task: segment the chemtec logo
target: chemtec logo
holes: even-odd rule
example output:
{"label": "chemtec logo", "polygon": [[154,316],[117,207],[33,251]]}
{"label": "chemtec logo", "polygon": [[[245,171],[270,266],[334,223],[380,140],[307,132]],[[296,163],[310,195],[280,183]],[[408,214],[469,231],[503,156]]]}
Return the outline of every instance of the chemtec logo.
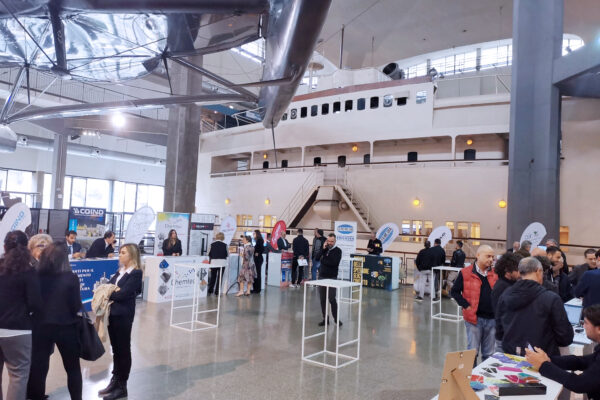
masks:
{"label": "chemtec logo", "polygon": [[353,231],[353,226],[348,224],[344,224],[339,226],[338,227],[338,232],[341,234],[352,234],[354,230]]}
{"label": "chemtec logo", "polygon": [[73,209],[73,213],[78,215],[95,216],[103,216],[104,214],[104,210],[102,209],[82,208],[78,208],[74,207]]}

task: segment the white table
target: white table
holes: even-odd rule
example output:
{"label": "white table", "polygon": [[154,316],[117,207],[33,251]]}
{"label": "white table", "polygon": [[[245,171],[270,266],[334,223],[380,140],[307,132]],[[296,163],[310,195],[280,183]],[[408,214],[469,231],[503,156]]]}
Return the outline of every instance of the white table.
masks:
{"label": "white table", "polygon": [[[500,398],[507,398],[518,400],[556,400],[564,387],[559,383],[542,376],[537,372],[529,370],[524,370],[524,372],[540,379],[541,383],[548,387],[545,395],[510,396],[505,396]],[[478,375],[482,375],[484,367],[489,367],[494,363],[500,363],[507,366],[514,366],[514,364],[504,364],[492,357],[490,357],[473,369],[472,374]],[[476,392],[478,397],[483,400],[486,394],[492,394],[490,390],[486,388],[484,390]],[[517,374],[513,372],[498,371],[495,375],[501,378],[506,374]],[[438,400],[437,394],[432,400]]]}
{"label": "white table", "polygon": [[[172,280],[172,293],[171,304],[170,327],[177,328],[191,332],[217,328],[219,323],[221,298],[223,291],[223,277],[226,266],[221,264],[172,264],[174,276]],[[206,271],[206,278],[211,268],[219,268],[219,284],[216,308],[203,310],[199,310],[200,302],[200,284],[202,283],[201,272]],[[189,284],[193,287],[192,304],[188,304],[179,306],[175,306],[175,301],[188,300],[190,297],[187,291],[182,296],[178,296],[176,289],[180,284],[175,283],[178,279],[183,280],[190,280]],[[174,311],[180,309],[188,309],[191,308],[190,319],[180,322],[174,322]],[[201,314],[216,313],[216,323],[211,323],[199,320]]]}
{"label": "white table", "polygon": [[[436,319],[440,320],[453,322],[458,323],[463,321],[462,312],[461,307],[452,299],[450,300],[456,304],[456,314],[450,314],[442,312],[442,293],[443,275],[442,271],[451,271],[460,272],[462,268],[445,266],[432,267],[433,272],[440,271],[439,276],[439,291],[435,290],[435,286],[433,280],[435,277],[435,273],[433,273],[432,282],[432,290],[435,294],[431,299],[430,310],[430,314],[432,319]],[[435,306],[439,305],[439,312],[434,312],[434,304]],[[439,300],[432,300],[436,298]]]}
{"label": "white table", "polygon": [[[355,362],[359,360],[360,348],[360,335],[362,292],[362,284],[354,282],[330,279],[322,279],[324,280],[307,281],[304,286],[304,297],[302,327],[302,360],[315,365],[337,369]],[[326,288],[326,313],[325,320],[328,321],[329,309],[329,304],[328,297],[330,289],[336,289],[336,300],[338,304],[338,319],[335,324],[336,340],[335,351],[331,351],[327,349],[327,336],[329,324],[326,322],[324,331],[306,337],[306,313],[307,291],[308,286],[322,287]],[[342,343],[339,342],[339,320],[341,304],[358,305],[357,337]],[[323,336],[323,350],[305,356],[305,341],[318,338]],[[356,356],[340,353],[341,348],[357,343]],[[327,363],[327,355],[335,356],[335,363]],[[323,362],[315,360],[314,357],[323,356]],[[348,296],[344,298],[343,293],[344,289],[348,289]],[[340,358],[347,361],[340,362]],[[358,293],[358,298],[354,297]],[[350,325],[347,320],[347,325]]]}

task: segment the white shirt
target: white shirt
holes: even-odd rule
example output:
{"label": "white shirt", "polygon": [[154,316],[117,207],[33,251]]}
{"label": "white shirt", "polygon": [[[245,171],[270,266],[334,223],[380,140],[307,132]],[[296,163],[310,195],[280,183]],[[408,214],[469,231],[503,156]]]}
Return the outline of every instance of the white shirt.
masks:
{"label": "white shirt", "polygon": [[486,270],[487,271],[482,271],[479,267],[477,263],[475,263],[476,271],[479,274],[484,277],[487,277],[488,273],[490,269]]}
{"label": "white shirt", "polygon": [[132,267],[129,267],[123,271],[119,271],[119,275],[116,280],[115,283],[117,286],[119,281],[125,274],[128,274],[136,268],[134,266],[130,266]]}

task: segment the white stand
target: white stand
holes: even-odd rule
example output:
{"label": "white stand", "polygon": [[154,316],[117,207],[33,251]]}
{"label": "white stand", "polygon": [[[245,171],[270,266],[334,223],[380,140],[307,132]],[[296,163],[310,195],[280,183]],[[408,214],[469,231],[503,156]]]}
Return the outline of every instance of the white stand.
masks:
{"label": "white stand", "polygon": [[[322,279],[324,280],[309,281],[304,284],[304,298],[303,309],[302,332],[302,360],[319,366],[327,367],[336,369],[350,364],[359,360],[360,346],[360,335],[362,292],[362,285],[359,283],[330,279]],[[326,287],[326,315],[325,320],[328,321],[329,307],[330,307],[328,298],[330,288],[337,289],[336,294],[336,298],[338,305],[338,318],[335,325],[336,337],[336,342],[335,351],[327,350],[327,336],[329,323],[326,323],[324,331],[310,336],[306,336],[306,313],[307,287],[309,286]],[[356,339],[352,339],[344,343],[339,343],[339,328],[340,304],[347,304],[351,305],[358,304],[358,330]],[[305,341],[319,337],[323,335],[323,350],[317,352],[309,355],[305,355]],[[356,356],[352,356],[340,353],[340,349],[355,343],[357,344]],[[335,356],[335,363],[327,363],[327,355]],[[349,297],[343,297],[342,289],[349,289]],[[323,362],[312,359],[318,356],[323,356]],[[348,360],[344,362],[340,362],[340,358]],[[358,298],[355,298],[355,293],[358,293]]]}
{"label": "white stand", "polygon": [[[431,268],[434,271],[431,283],[432,285],[432,292],[436,295],[431,297],[430,314],[432,319],[436,319],[446,321],[458,323],[463,321],[460,305],[456,304],[456,314],[450,314],[442,312],[442,293],[443,275],[442,271],[451,271],[460,272],[462,268],[454,267],[439,266]],[[435,271],[440,271],[439,276],[439,291],[436,291],[434,283],[435,275]],[[434,305],[439,305],[439,312],[434,313]],[[436,296],[438,300],[434,301],[434,299]],[[455,301],[452,299],[453,303]]]}
{"label": "white stand", "polygon": [[[176,328],[191,332],[217,328],[219,323],[220,311],[220,305],[223,285],[222,278],[224,273],[225,265],[198,264],[194,265],[188,264],[173,264],[174,274],[176,270],[180,268],[189,270],[192,269],[194,278],[193,283],[192,305],[174,306],[177,299],[176,286],[173,282],[172,288],[173,292],[171,303],[170,327]],[[212,309],[203,310],[199,310],[200,297],[198,288],[199,286],[199,270],[210,270],[210,268],[219,268],[219,283],[220,287],[218,289],[219,293],[217,297],[217,307]],[[174,310],[179,309],[186,309],[187,307],[192,309],[189,320],[175,323],[173,320]],[[209,323],[198,319],[199,315],[209,313],[216,313],[216,323]],[[195,326],[200,324],[200,327]]]}

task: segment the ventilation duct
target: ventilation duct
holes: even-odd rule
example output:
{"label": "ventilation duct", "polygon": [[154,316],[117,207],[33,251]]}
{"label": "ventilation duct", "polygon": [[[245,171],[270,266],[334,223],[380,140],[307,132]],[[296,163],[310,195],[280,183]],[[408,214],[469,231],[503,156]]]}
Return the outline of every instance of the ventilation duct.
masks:
{"label": "ventilation duct", "polygon": [[11,129],[7,126],[3,125],[4,126],[0,126],[0,152],[13,152],[16,150],[18,138],[17,134]]}
{"label": "ventilation duct", "polygon": [[405,78],[405,74],[403,69],[400,69],[397,63],[390,63],[384,67],[382,72],[393,80],[398,80],[403,79]]}

